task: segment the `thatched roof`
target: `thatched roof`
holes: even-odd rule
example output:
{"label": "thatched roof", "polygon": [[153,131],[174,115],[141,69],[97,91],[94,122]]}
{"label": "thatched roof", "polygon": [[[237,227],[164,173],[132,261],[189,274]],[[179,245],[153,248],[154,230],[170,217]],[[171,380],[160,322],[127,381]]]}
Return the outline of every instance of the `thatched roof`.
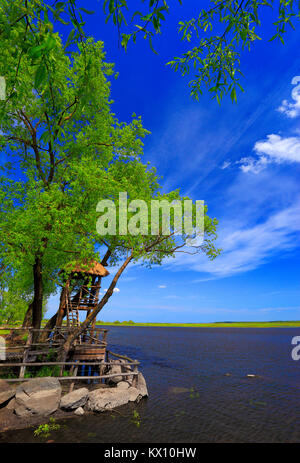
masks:
{"label": "thatched roof", "polygon": [[104,277],[110,274],[109,273],[108,271],[103,265],[96,261],[90,261],[89,263],[85,264],[76,264],[74,267],[70,268],[70,267],[65,269],[71,273],[81,273],[100,276]]}

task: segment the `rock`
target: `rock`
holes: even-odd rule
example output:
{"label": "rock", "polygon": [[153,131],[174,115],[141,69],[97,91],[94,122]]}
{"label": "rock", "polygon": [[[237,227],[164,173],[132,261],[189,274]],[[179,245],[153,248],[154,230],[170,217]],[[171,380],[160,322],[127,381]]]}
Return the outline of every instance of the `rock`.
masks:
{"label": "rock", "polygon": [[124,389],[123,385],[120,389],[120,387],[102,389],[98,389],[89,393],[88,400],[86,406],[87,409],[93,411],[101,412],[115,408],[128,403],[128,402],[137,400],[141,393],[135,388],[131,387]]}
{"label": "rock", "polygon": [[130,386],[130,384],[126,381],[122,381],[118,383],[117,386],[118,389],[122,389],[125,390],[129,388]]}
{"label": "rock", "polygon": [[128,389],[129,397],[129,401],[133,402],[137,400],[139,396],[140,398],[141,396],[141,395],[139,391],[135,387],[131,387]]}
{"label": "rock", "polygon": [[88,396],[89,390],[86,388],[80,388],[69,393],[62,397],[60,403],[60,407],[66,409],[77,409],[85,405]]}
{"label": "rock", "polygon": [[16,401],[14,397],[12,400],[10,400],[6,407],[6,409],[10,410],[14,410]]}
{"label": "rock", "polygon": [[[125,373],[132,372],[131,366],[130,365],[126,365],[126,360],[122,359],[117,359],[115,360],[111,360],[106,373],[109,374]],[[117,384],[118,382],[125,381],[132,381],[132,376],[115,376],[117,377],[110,378],[106,381],[110,384]]]}
{"label": "rock", "polygon": [[87,403],[87,410],[102,412],[106,409],[111,409],[128,403],[129,399],[127,391],[122,391],[118,390],[118,393],[111,389],[102,390],[98,389],[99,390],[92,391],[89,395]]}
{"label": "rock", "polygon": [[[108,369],[107,374],[115,374],[122,373],[122,369],[121,360],[111,360],[111,365],[108,366]],[[122,381],[124,377],[120,376],[114,376],[116,377],[108,378],[108,383],[111,384],[117,384],[117,383]]]}
{"label": "rock", "polygon": [[78,407],[75,411],[74,414],[80,416],[84,415],[85,412],[84,411],[82,407]]}
{"label": "rock", "polygon": [[142,397],[144,397],[148,396],[148,392],[146,382],[144,377],[142,373],[140,371],[138,374],[138,378],[137,383],[135,386],[137,390],[138,390]]}
{"label": "rock", "polygon": [[18,416],[23,417],[34,415],[41,415],[46,416],[52,414],[58,409],[61,397],[61,387],[58,379],[50,377],[46,377],[44,378],[35,378],[27,381],[17,388],[15,398],[15,412]]}
{"label": "rock", "polygon": [[15,396],[16,391],[16,387],[11,386],[9,383],[4,380],[0,379],[0,406]]}

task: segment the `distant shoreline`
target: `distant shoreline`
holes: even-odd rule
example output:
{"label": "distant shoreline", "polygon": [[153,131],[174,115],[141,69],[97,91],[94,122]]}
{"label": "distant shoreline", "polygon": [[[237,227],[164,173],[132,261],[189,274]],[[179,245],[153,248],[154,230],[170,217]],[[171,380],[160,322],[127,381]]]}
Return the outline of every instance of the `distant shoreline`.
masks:
{"label": "distant shoreline", "polygon": [[200,323],[133,323],[121,322],[117,323],[113,322],[97,322],[96,325],[99,326],[114,326],[143,327],[177,327],[200,328],[293,328],[300,327],[300,321],[283,321],[281,322],[240,322]]}

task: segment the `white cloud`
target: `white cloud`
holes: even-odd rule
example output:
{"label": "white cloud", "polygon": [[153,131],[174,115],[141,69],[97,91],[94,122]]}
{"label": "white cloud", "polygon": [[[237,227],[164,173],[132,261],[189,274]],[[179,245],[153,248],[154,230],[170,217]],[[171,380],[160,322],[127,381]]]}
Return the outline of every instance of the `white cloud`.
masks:
{"label": "white cloud", "polygon": [[236,163],[240,165],[240,169],[244,172],[251,172],[257,174],[263,170],[269,163],[276,163],[276,164],[300,162],[300,137],[282,137],[279,135],[271,134],[267,136],[266,140],[261,140],[256,142],[253,149],[259,157],[256,158],[252,156],[245,157],[236,162]]}
{"label": "white cloud", "polygon": [[224,161],[221,167],[219,167],[223,170],[229,167],[230,167],[231,163],[231,161]]}
{"label": "white cloud", "polygon": [[300,308],[300,307],[297,307],[294,306],[290,307],[283,307],[275,308],[271,307],[258,309],[258,311],[263,312],[279,312],[286,311],[297,310],[297,312]]}
{"label": "white cloud", "polygon": [[278,135],[272,134],[267,136],[267,140],[255,142],[254,151],[259,155],[264,155],[269,156],[270,160],[278,163],[287,162],[300,162],[300,137],[289,137],[283,138]]}
{"label": "white cloud", "polygon": [[166,285],[158,285],[158,288],[162,289],[166,288]]}
{"label": "white cloud", "polygon": [[114,288],[113,292],[115,292],[119,293],[120,291],[120,289],[116,287],[117,288]]}
{"label": "white cloud", "polygon": [[238,226],[230,223],[219,232],[218,246],[223,249],[222,253],[213,261],[209,261],[206,256],[202,255],[193,256],[185,254],[177,257],[176,260],[171,268],[177,269],[183,266],[192,270],[209,274],[216,278],[220,278],[252,270],[265,263],[274,255],[282,252],[291,250],[299,246],[299,239],[297,236],[300,230],[300,201],[293,205],[279,212],[271,214],[268,219],[263,222],[253,226]]}
{"label": "white cloud", "polygon": [[245,157],[240,159],[236,164],[240,164],[240,168],[244,173],[251,172],[257,174],[261,172],[269,161],[268,160],[265,156],[262,156],[258,159],[253,158],[255,157],[250,156],[249,157]]}
{"label": "white cloud", "polygon": [[300,83],[300,76],[295,76],[292,80],[291,84],[296,86],[292,91],[292,97],[294,101],[294,103],[288,102],[287,100],[283,100],[281,104],[278,108],[278,111],[284,114],[288,117],[291,118],[295,118],[300,115],[300,85],[297,85],[296,84]]}

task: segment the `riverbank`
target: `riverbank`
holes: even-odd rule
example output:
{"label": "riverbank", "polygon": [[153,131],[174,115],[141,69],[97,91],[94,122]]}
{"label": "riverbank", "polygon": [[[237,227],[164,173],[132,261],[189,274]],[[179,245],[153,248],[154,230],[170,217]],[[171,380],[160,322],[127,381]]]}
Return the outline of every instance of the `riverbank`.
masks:
{"label": "riverbank", "polygon": [[300,327],[300,321],[275,321],[273,322],[228,322],[206,323],[140,323],[118,322],[120,323],[112,322],[97,322],[96,326],[100,327],[105,326],[140,327],[170,327],[211,328],[293,328]]}
{"label": "riverbank", "polygon": [[[10,410],[6,407],[0,409],[0,434],[8,431],[15,430],[20,430],[33,427],[36,427],[49,422],[49,417],[42,417],[38,415],[34,415],[21,419]],[[74,413],[61,410],[58,410],[50,416],[55,420],[61,421],[67,419],[73,418],[74,419],[78,418]],[[86,412],[86,413],[92,414],[92,412]]]}
{"label": "riverbank", "polygon": [[[55,423],[56,419],[61,419],[108,411],[113,412],[120,407],[132,403],[138,404],[144,397],[148,397],[146,382],[140,371],[136,380],[122,375],[112,377],[109,384],[86,384],[69,392],[69,386],[65,384],[60,384],[59,378],[49,377],[43,377],[27,379],[17,386],[10,384],[4,380],[0,380],[0,434],[9,430],[22,429],[39,425],[47,425],[49,420]],[[121,364],[115,364],[115,370],[121,370]]]}

